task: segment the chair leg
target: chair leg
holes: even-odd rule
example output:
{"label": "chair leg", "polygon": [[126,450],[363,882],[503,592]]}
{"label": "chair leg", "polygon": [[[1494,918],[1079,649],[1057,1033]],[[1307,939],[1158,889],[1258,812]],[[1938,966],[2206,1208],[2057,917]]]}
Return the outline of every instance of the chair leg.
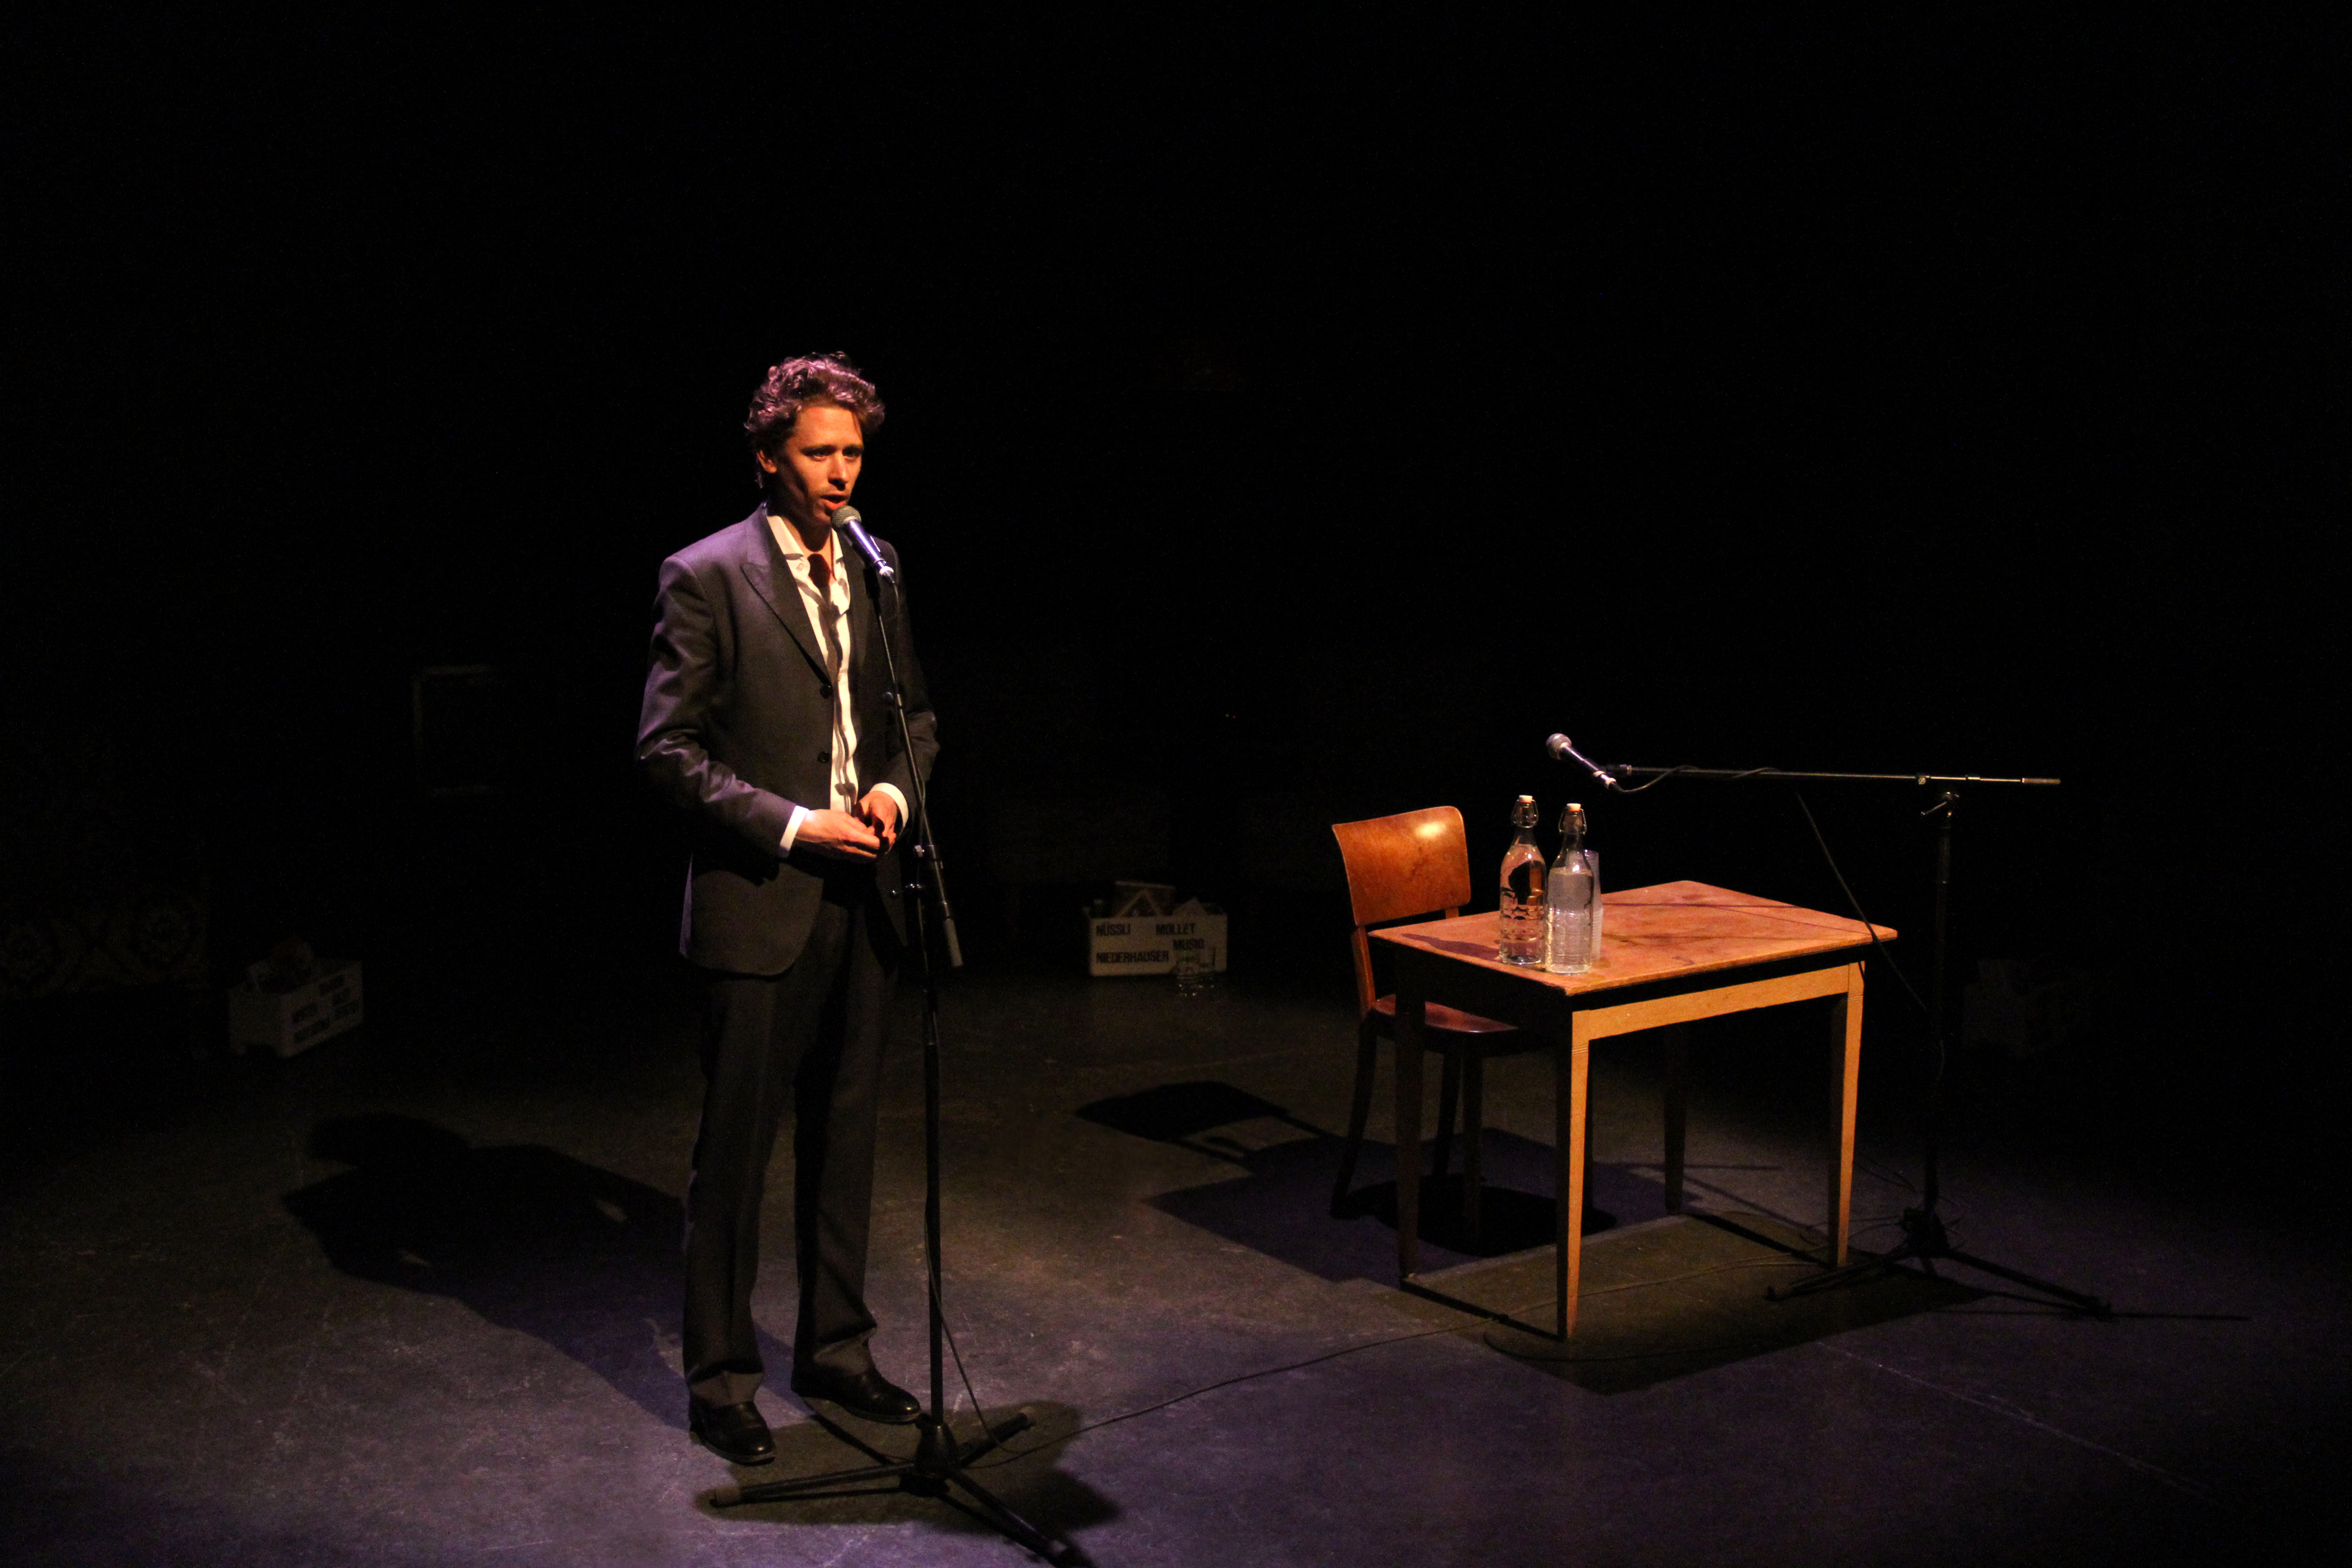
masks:
{"label": "chair leg", "polygon": [[1343,1218],[1368,1124],[1377,1065],[1378,1047],[1377,1030],[1369,1014],[1360,1022],[1357,1067],[1349,1129],[1331,1203],[1331,1216]]}
{"label": "chair leg", "polygon": [[1394,1072],[1398,1266],[1400,1283],[1411,1283],[1419,1272],[1419,1200],[1422,1184],[1423,1104],[1426,1040],[1423,1000],[1409,991],[1406,977],[1400,975],[1396,1019]]}
{"label": "chair leg", "polygon": [[1432,1173],[1433,1178],[1443,1178],[1450,1170],[1454,1128],[1461,1089],[1462,1056],[1458,1051],[1445,1055],[1441,1078],[1441,1094]]}
{"label": "chair leg", "polygon": [[1462,1110],[1465,1146],[1465,1170],[1463,1217],[1470,1236],[1479,1235],[1482,1220],[1483,1174],[1483,1055],[1472,1048],[1462,1053]]}

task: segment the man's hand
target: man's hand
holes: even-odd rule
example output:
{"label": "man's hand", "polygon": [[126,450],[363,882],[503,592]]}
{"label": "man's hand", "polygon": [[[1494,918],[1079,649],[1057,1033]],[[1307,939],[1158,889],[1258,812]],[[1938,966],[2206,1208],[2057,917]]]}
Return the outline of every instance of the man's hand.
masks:
{"label": "man's hand", "polygon": [[814,853],[852,861],[875,861],[886,844],[865,821],[866,807],[862,805],[858,815],[831,809],[810,811],[803,820],[793,840],[794,848],[806,847]]}
{"label": "man's hand", "polygon": [[887,849],[894,845],[900,824],[898,805],[890,794],[877,788],[867,792],[859,804],[858,817],[878,837],[881,846]]}

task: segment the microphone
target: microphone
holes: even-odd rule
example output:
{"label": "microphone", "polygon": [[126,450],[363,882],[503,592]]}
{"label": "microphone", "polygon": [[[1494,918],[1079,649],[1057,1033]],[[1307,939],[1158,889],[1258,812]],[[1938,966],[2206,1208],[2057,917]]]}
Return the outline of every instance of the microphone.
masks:
{"label": "microphone", "polygon": [[1573,761],[1585,768],[1609,790],[1617,791],[1622,787],[1613,776],[1577,751],[1568,735],[1556,732],[1547,738],[1545,744],[1546,750],[1557,761]]}
{"label": "microphone", "polygon": [[844,505],[834,511],[831,521],[834,527],[841,532],[872,569],[885,581],[895,582],[897,574],[863,524],[862,515],[854,507]]}

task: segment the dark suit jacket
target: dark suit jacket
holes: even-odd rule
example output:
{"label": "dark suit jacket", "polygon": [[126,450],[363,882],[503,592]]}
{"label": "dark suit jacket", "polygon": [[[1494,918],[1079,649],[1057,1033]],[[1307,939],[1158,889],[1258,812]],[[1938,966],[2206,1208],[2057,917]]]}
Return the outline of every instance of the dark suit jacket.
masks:
{"label": "dark suit jacket", "polygon": [[[902,942],[906,933],[895,853],[866,868],[799,849],[785,858],[779,847],[796,803],[815,811],[830,805],[831,687],[802,597],[762,510],[669,557],[661,567],[636,753],[639,767],[658,794],[691,813],[696,831],[679,945],[687,959],[702,967],[753,974],[775,974],[792,966],[807,941],[827,878],[873,877]],[[857,779],[862,791],[889,782],[912,804],[916,769],[927,778],[937,750],[934,718],[908,632],[901,590],[883,588],[899,664],[915,755],[906,755],[885,695],[888,685],[874,574],[861,568],[849,572]]]}

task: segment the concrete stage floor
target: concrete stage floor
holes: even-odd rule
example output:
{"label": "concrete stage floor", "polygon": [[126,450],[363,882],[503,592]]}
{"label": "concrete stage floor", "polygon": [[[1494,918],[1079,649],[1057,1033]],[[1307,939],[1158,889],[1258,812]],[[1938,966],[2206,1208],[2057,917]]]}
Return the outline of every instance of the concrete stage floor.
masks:
{"label": "concrete stage floor", "polygon": [[[1393,1289],[1386,1144],[1370,1152],[1365,1213],[1326,1215],[1353,1047],[1341,997],[1228,984],[1188,1000],[1164,984],[1009,971],[964,978],[948,998],[947,1255],[951,1321],[985,1410],[1031,1409],[1041,1426],[982,1473],[997,1491],[1103,1564],[2102,1563],[2242,1560],[2252,1544],[2340,1526],[2347,1299],[2340,1250],[2226,1163],[2181,1148],[2170,1177],[2046,1151],[2051,1139],[1963,1140],[1947,1176],[1961,1244],[2115,1300],[2116,1321],[2084,1321],[1999,1294],[1898,1281],[1791,1307],[1764,1302],[1763,1284],[1799,1273],[1770,1244],[1821,1218],[1820,1023],[1811,1016],[1705,1025],[1696,1042],[1691,1163],[1703,1219],[1662,1216],[1654,1061],[1637,1039],[1602,1048],[1596,1071],[1597,1201],[1619,1224],[1592,1240],[1578,1360],[1529,1363],[1492,1348],[1484,1319]],[[431,1008],[377,981],[369,1026],[293,1061],[163,1058],[118,1044],[28,1084],[55,1106],[18,1106],[0,1219],[0,1555],[12,1564],[908,1564],[1018,1563],[1024,1554],[947,1507],[901,1495],[720,1511],[709,1500],[725,1485],[858,1462],[778,1385],[764,1394],[782,1462],[739,1477],[687,1438],[677,1362],[678,1195],[697,1103],[692,997],[680,978],[481,986]],[[922,1382],[919,1063],[908,1007],[894,1047],[872,1278],[883,1366],[910,1386]],[[1503,1248],[1548,1225],[1549,1068],[1531,1057],[1493,1070],[1487,1154]],[[1866,1075],[1861,1243],[1885,1245],[1911,1158],[1899,1081]],[[1548,1292],[1541,1256],[1484,1259],[1438,1248],[1448,1294],[1539,1319]],[[793,1296],[787,1205],[772,1200],[762,1322],[785,1341]],[[907,1433],[844,1424],[892,1452]]]}

